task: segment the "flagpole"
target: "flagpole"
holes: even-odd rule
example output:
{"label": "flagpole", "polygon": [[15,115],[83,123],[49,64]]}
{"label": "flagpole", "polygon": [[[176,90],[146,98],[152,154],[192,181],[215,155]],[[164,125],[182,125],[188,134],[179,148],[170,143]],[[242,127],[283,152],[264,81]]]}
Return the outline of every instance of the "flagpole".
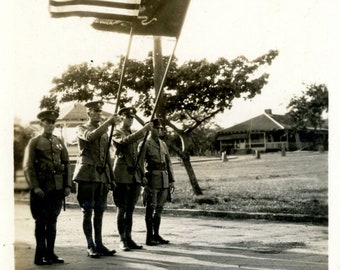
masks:
{"label": "flagpole", "polygon": [[167,66],[163,75],[163,77],[157,94],[155,102],[155,106],[151,115],[151,117],[150,121],[152,121],[154,116],[156,112],[156,111],[160,98],[163,91],[163,87],[165,82],[166,76],[170,67],[170,65],[172,61],[175,51],[177,47],[178,41],[177,37],[176,40],[171,56],[170,54],[170,56],[169,60],[167,64]]}
{"label": "flagpole", "polygon": [[[150,118],[150,122],[152,121],[156,113],[157,108],[161,95],[163,91],[163,87],[165,82],[165,79],[174,55],[175,51],[177,47],[178,42],[178,38],[176,38],[176,41],[173,50],[166,67],[158,92],[156,96],[155,105]],[[142,151],[145,145],[149,132],[146,132],[145,137],[144,135],[143,141],[139,150],[138,156],[134,167],[134,171],[136,171],[138,164],[140,160]]]}
{"label": "flagpole", "polygon": [[[125,75],[126,67],[128,59],[130,52],[132,42],[133,32],[133,23],[131,26],[129,40],[128,46],[121,73],[119,85],[117,93],[117,99],[115,108],[114,113],[117,113],[118,111],[120,101],[121,97],[122,88],[124,76]],[[113,135],[114,127],[114,123],[111,127],[110,134],[108,141],[108,145],[106,151],[104,159],[103,168],[105,170],[106,165],[109,153],[110,145],[111,147],[111,142]]]}

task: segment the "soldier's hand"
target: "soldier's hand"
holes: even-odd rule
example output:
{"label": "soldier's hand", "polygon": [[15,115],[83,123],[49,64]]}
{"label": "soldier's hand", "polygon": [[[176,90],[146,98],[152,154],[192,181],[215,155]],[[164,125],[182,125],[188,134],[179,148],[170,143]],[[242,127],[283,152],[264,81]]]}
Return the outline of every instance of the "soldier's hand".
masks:
{"label": "soldier's hand", "polygon": [[71,192],[71,188],[70,187],[66,187],[64,191],[64,195],[67,196],[69,196]]}
{"label": "soldier's hand", "polygon": [[170,192],[171,194],[174,193],[175,189],[174,183],[173,182],[169,184]]}
{"label": "soldier's hand", "polygon": [[116,189],[117,185],[115,181],[112,181],[110,186],[110,190],[114,191]]}
{"label": "soldier's hand", "polygon": [[110,116],[109,120],[112,125],[114,124],[116,125],[120,123],[121,121],[121,116],[118,115],[118,114],[114,114]]}
{"label": "soldier's hand", "polygon": [[142,198],[143,206],[146,206],[148,198],[150,191],[149,187],[147,186],[145,186],[142,191]]}
{"label": "soldier's hand", "polygon": [[45,194],[43,190],[39,187],[35,187],[33,190],[34,193],[40,198],[44,198]]}

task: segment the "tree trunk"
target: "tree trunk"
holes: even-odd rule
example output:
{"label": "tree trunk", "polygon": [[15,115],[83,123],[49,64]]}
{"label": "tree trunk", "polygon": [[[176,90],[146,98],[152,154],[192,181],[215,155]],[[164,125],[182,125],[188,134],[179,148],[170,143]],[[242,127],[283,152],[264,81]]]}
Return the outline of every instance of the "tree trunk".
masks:
{"label": "tree trunk", "polygon": [[203,193],[200,187],[191,163],[190,160],[190,156],[186,154],[184,158],[182,158],[183,164],[184,165],[190,181],[193,191],[195,195],[202,195]]}
{"label": "tree trunk", "polygon": [[190,160],[190,156],[188,150],[187,151],[189,144],[189,138],[186,137],[186,135],[180,135],[181,140],[182,144],[182,150],[181,150],[173,145],[169,145],[175,153],[181,158],[184,166],[188,175],[191,186],[195,195],[202,195],[203,193],[198,183],[198,181],[194,171]]}

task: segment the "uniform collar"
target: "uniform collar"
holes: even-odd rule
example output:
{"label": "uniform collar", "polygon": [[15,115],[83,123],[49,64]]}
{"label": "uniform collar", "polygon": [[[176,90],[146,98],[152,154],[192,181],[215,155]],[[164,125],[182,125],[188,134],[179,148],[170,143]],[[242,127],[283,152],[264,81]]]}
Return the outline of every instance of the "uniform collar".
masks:
{"label": "uniform collar", "polygon": [[47,139],[51,139],[53,136],[53,134],[50,134],[42,133],[42,135],[40,135]]}

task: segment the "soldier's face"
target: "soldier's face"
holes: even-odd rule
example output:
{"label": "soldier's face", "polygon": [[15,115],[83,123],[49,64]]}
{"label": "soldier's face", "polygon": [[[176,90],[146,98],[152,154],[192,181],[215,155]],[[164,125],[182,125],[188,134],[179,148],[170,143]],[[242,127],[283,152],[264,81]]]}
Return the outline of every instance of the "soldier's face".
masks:
{"label": "soldier's face", "polygon": [[45,134],[47,134],[51,135],[53,132],[55,128],[55,121],[53,120],[46,119],[41,122],[41,125]]}
{"label": "soldier's face", "polygon": [[94,109],[92,110],[89,111],[89,116],[91,120],[91,121],[96,122],[100,122],[101,120],[102,114],[102,110],[100,109]]}
{"label": "soldier's face", "polygon": [[123,120],[123,122],[124,126],[129,127],[131,127],[133,123],[134,119],[134,116],[130,115],[124,115]]}
{"label": "soldier's face", "polygon": [[164,136],[164,128],[162,127],[153,127],[151,131],[151,133],[154,138],[158,138]]}

